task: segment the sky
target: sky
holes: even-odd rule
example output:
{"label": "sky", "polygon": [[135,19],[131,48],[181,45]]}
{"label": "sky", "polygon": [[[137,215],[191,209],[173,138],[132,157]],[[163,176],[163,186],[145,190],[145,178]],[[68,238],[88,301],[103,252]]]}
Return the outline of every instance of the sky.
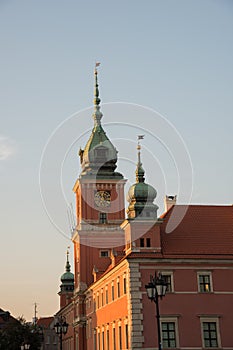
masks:
{"label": "sky", "polygon": [[60,306],[58,294],[61,275],[64,271],[67,247],[71,246],[70,257],[72,263],[73,255],[67,209],[70,205],[74,212],[75,201],[72,188],[80,172],[78,153],[80,146],[84,147],[93,126],[92,113],[95,62],[101,62],[99,69],[99,81],[104,127],[119,152],[118,170],[128,179],[125,192],[135,180],[136,146],[138,134],[146,134],[142,144],[142,159],[147,181],[155,187],[158,194],[156,201],[160,208],[158,212],[163,213],[163,199],[166,194],[178,194],[178,202],[206,204],[233,204],[232,178],[233,172],[232,152],[233,108],[233,3],[229,0],[177,0],[117,1],[43,0],[39,1],[23,0],[0,0],[0,41],[1,45],[0,66],[0,109],[1,125],[0,134],[1,220],[0,309],[9,310],[14,317],[23,316],[30,321],[33,316],[33,303],[38,302],[38,317],[54,315]]}

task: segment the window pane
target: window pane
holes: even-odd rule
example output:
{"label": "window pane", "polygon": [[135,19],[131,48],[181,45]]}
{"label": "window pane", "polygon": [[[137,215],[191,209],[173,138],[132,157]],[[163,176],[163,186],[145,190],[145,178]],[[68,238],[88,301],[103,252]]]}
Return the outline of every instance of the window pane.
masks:
{"label": "window pane", "polygon": [[176,347],[176,343],[175,340],[171,340],[170,343],[170,347]]}

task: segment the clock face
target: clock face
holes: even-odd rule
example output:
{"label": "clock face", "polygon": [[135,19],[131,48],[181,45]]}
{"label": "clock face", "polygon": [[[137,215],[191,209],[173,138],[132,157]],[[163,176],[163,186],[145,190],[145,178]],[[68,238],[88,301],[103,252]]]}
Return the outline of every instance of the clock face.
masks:
{"label": "clock face", "polygon": [[94,197],[95,204],[100,207],[106,207],[110,206],[111,198],[111,196],[109,192],[105,191],[100,191],[96,192],[96,193]]}

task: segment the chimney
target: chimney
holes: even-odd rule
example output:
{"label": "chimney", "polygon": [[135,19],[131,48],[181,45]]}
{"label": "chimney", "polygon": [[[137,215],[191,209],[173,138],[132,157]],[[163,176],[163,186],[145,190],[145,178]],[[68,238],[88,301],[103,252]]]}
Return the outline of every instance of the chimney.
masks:
{"label": "chimney", "polygon": [[172,207],[176,204],[177,195],[176,197],[176,195],[174,196],[169,195],[168,197],[167,194],[164,200],[165,208],[165,212],[166,212]]}
{"label": "chimney", "polygon": [[98,281],[97,280],[97,275],[99,271],[97,267],[94,265],[92,273],[94,278],[94,282]]}

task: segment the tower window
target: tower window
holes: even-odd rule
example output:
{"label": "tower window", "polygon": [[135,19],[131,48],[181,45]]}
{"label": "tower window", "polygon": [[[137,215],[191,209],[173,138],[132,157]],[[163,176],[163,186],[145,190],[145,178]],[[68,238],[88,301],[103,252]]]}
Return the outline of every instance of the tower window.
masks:
{"label": "tower window", "polygon": [[108,149],[103,147],[99,148],[98,147],[95,151],[95,158],[97,158],[97,160],[106,160],[107,156]]}
{"label": "tower window", "polygon": [[113,330],[113,350],[116,350],[116,332],[114,327]]}
{"label": "tower window", "polygon": [[123,280],[123,289],[125,295],[127,291],[126,281],[126,277],[124,277]]}
{"label": "tower window", "polygon": [[126,349],[130,348],[129,347],[128,334],[128,324],[126,324],[125,327],[125,341]]}
{"label": "tower window", "polygon": [[119,349],[122,350],[122,337],[121,326],[119,326]]}
{"label": "tower window", "polygon": [[107,335],[106,340],[107,346],[107,350],[109,350],[109,344],[110,346],[109,337],[109,330],[107,330]]}
{"label": "tower window", "polygon": [[119,299],[120,296],[120,281],[117,281],[117,295]]}
{"label": "tower window", "polygon": [[101,304],[103,308],[104,305],[104,298],[103,289],[101,292]]}
{"label": "tower window", "polygon": [[106,286],[105,295],[105,301],[107,305],[108,303],[108,290]]}
{"label": "tower window", "polygon": [[107,213],[101,212],[99,214],[99,223],[103,224],[107,223]]}

